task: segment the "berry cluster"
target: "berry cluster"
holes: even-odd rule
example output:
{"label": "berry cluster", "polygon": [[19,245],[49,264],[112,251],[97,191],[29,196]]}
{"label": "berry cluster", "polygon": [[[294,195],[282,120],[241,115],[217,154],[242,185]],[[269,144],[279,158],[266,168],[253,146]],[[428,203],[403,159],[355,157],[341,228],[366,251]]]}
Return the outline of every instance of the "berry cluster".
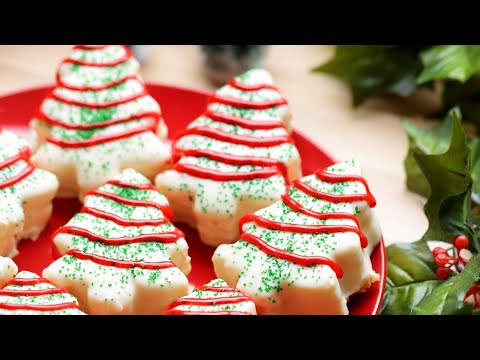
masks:
{"label": "berry cluster", "polygon": [[438,277],[443,280],[447,278],[449,274],[451,266],[458,265],[465,266],[467,262],[460,254],[461,250],[467,248],[469,244],[469,240],[467,236],[463,235],[457,235],[453,240],[453,245],[457,251],[456,250],[457,257],[449,255],[447,250],[439,247],[437,247],[433,250],[433,254],[436,264],[440,267],[435,271]]}

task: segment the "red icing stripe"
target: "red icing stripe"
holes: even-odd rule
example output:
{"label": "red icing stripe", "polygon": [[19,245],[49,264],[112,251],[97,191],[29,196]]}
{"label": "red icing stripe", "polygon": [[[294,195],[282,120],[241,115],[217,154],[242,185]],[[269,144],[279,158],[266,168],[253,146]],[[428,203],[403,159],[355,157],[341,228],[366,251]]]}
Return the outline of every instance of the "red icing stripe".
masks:
{"label": "red icing stripe", "polygon": [[196,289],[201,291],[220,292],[238,292],[240,291],[236,289],[228,286],[209,286],[205,285],[198,288]]}
{"label": "red icing stripe", "polygon": [[[206,157],[214,161],[222,162],[226,164],[242,166],[243,165],[248,165],[270,167],[276,167],[281,173],[287,181],[287,168],[285,164],[277,160],[270,158],[266,158],[250,156],[241,156],[222,153],[210,150],[204,150],[190,149],[184,150],[174,147],[172,156],[175,162],[184,156],[197,157]],[[209,169],[203,169],[208,173]]]}
{"label": "red icing stripe", "polygon": [[129,96],[119,100],[115,100],[103,103],[91,103],[67,98],[57,93],[53,92],[45,98],[45,100],[49,99],[53,99],[69,105],[85,107],[93,109],[104,109],[120,105],[126,103],[131,102],[148,95],[148,91],[144,88],[140,93]]}
{"label": "red icing stripe", "polygon": [[123,77],[113,81],[104,84],[98,85],[79,86],[73,85],[66,83],[61,80],[59,72],[57,72],[56,80],[58,86],[72,90],[87,91],[95,91],[104,90],[113,87],[130,79],[138,79],[137,75],[127,75]]}
{"label": "red icing stripe", "polygon": [[237,125],[248,129],[255,130],[268,130],[278,128],[282,128],[286,129],[285,125],[281,121],[277,120],[254,120],[243,118],[228,114],[225,114],[208,110],[203,116],[207,117],[215,121],[233,125]]}
{"label": "red icing stripe", "polygon": [[6,188],[14,185],[27,177],[34,172],[35,168],[33,165],[29,164],[20,172],[7,180],[0,182],[0,189]]}
{"label": "red icing stripe", "polygon": [[74,48],[72,49],[76,50],[80,49],[81,50],[97,50],[105,48],[111,45],[76,45],[72,47]]}
{"label": "red icing stripe", "polygon": [[6,287],[9,285],[19,285],[23,286],[30,285],[34,285],[47,283],[50,284],[50,282],[43,278],[21,278],[15,277],[7,283],[4,287]]}
{"label": "red icing stripe", "polygon": [[128,130],[114,134],[110,135],[105,135],[94,137],[90,139],[84,140],[62,140],[51,137],[49,137],[45,140],[58,146],[66,148],[77,148],[90,147],[109,142],[123,139],[127,138],[147,132],[154,131],[150,126],[148,127],[140,127]]}
{"label": "red icing stripe", "polygon": [[[129,48],[123,45],[122,47],[126,53],[118,59],[106,62],[91,62],[83,60],[71,58],[64,59],[61,63],[71,63],[80,65],[84,66],[101,67],[111,67],[119,65],[131,59],[132,58],[132,54]],[[74,50],[101,50],[106,48],[109,46],[104,46],[92,48],[90,47],[86,49],[82,47],[76,46],[75,45]]]}
{"label": "red icing stripe", "polygon": [[306,208],[301,204],[288,195],[291,187],[289,186],[286,191],[287,193],[282,196],[283,202],[293,210],[299,212],[303,214],[320,220],[327,219],[348,219],[354,221],[360,229],[360,225],[358,219],[353,215],[349,213],[320,213]]}
{"label": "red icing stripe", "polygon": [[0,290],[0,296],[36,296],[51,295],[55,294],[66,293],[66,290],[61,288],[48,288],[50,289],[34,290],[10,289],[6,289]]}
{"label": "red icing stripe", "polygon": [[96,217],[101,218],[112,221],[120,225],[125,226],[146,226],[148,225],[153,226],[157,226],[169,223],[168,219],[164,218],[152,219],[126,219],[99,209],[84,206],[80,212],[87,213]]}
{"label": "red icing stripe", "polygon": [[171,268],[176,267],[173,262],[169,261],[155,262],[150,262],[127,260],[120,260],[112,259],[102,256],[94,254],[88,254],[78,250],[72,249],[66,254],[76,258],[80,260],[89,260],[99,265],[115,267],[125,269],[136,268],[140,268],[148,270],[159,270]]}
{"label": "red icing stripe", "polygon": [[103,128],[113,125],[146,118],[153,117],[155,121],[155,128],[157,127],[159,122],[161,118],[161,114],[157,112],[143,112],[125,117],[121,118],[116,118],[110,119],[106,121],[96,123],[86,124],[72,124],[61,121],[53,118],[48,115],[40,109],[38,109],[35,116],[40,120],[53,125],[62,127],[67,129],[78,130],[85,130]]}
{"label": "red icing stripe", "polygon": [[332,260],[328,258],[321,256],[306,256],[300,255],[281,249],[279,249],[271,245],[254,235],[247,233],[243,233],[240,237],[240,239],[252,244],[256,246],[261,250],[268,255],[281,259],[289,261],[303,266],[320,265],[326,265],[330,267],[336,274],[337,278],[343,278],[343,271],[339,265]]}
{"label": "red icing stripe", "polygon": [[292,143],[293,139],[288,135],[269,137],[259,137],[245,136],[229,133],[221,130],[202,126],[189,128],[180,132],[177,136],[174,142],[178,141],[182,137],[189,135],[197,135],[209,137],[218,140],[243,145],[254,147],[270,147],[286,143]]}
{"label": "red icing stripe", "polygon": [[175,164],[172,169],[182,173],[186,173],[192,176],[199,177],[197,178],[211,179],[215,181],[235,181],[250,180],[262,178],[268,178],[277,175],[281,175],[277,168],[269,168],[258,170],[253,170],[249,172],[224,172],[217,170],[212,169],[208,169],[194,165],[188,164]]}
{"label": "red icing stripe", "polygon": [[208,306],[219,305],[236,304],[248,301],[253,301],[250,297],[242,295],[240,296],[223,297],[209,298],[180,298],[170,304],[167,310],[169,310],[179,306],[185,305],[190,306],[194,305],[201,306]]}
{"label": "red icing stripe", "polygon": [[59,311],[69,309],[79,309],[78,305],[72,302],[66,302],[68,303],[54,304],[22,304],[4,303],[0,303],[0,309],[15,311],[16,310],[24,310],[48,312]]}
{"label": "red icing stripe", "polygon": [[330,202],[345,202],[366,201],[372,208],[376,203],[372,201],[373,197],[369,196],[369,194],[353,194],[349,195],[339,194],[332,194],[316,190],[311,186],[299,180],[295,180],[293,183],[294,186],[303,192],[314,197]]}
{"label": "red icing stripe", "polygon": [[279,222],[275,222],[258,216],[254,214],[247,214],[241,218],[239,224],[241,233],[242,231],[243,225],[250,222],[253,222],[258,225],[270,229],[288,232],[312,234],[319,233],[336,233],[353,232],[359,236],[362,248],[368,247],[368,241],[364,234],[357,227],[346,225],[307,225]]}
{"label": "red icing stripe", "polygon": [[112,245],[116,246],[144,242],[152,242],[173,243],[184,237],[183,232],[176,228],[173,231],[164,233],[142,234],[131,237],[110,238],[95,234],[85,229],[73,226],[64,226],[59,229],[53,234],[52,238],[55,238],[59,234],[67,234],[81,236],[88,238],[91,241],[97,241],[107,245]]}
{"label": "red icing stripe", "polygon": [[234,79],[231,79],[227,84],[232,87],[236,88],[243,91],[256,91],[264,89],[269,89],[278,91],[278,89],[276,86],[269,84],[261,84],[249,85],[238,81]]}
{"label": "red icing stripe", "polygon": [[173,212],[169,206],[156,203],[157,202],[142,200],[137,200],[125,198],[116,194],[111,193],[103,190],[93,190],[85,193],[85,196],[96,195],[110,199],[120,203],[132,206],[139,206],[154,207],[162,211],[165,216],[170,219],[173,218]]}
{"label": "red icing stripe", "polygon": [[[370,191],[367,183],[365,179],[358,175],[348,174],[335,174],[326,172],[323,170],[318,170],[314,173],[318,179],[322,181],[334,183],[345,182],[349,182],[353,181],[362,183],[366,190],[366,194],[362,195],[364,200],[368,203],[370,207],[376,207],[376,201]],[[348,196],[351,197],[355,197],[355,195],[343,195],[344,197]],[[346,201],[357,201],[355,200],[343,200]]]}
{"label": "red icing stripe", "polygon": [[244,100],[239,99],[228,96],[218,95],[220,94],[215,94],[211,96],[210,103],[216,102],[240,108],[263,109],[267,109],[275,106],[286,105],[289,103],[283,98],[279,98],[279,99],[261,102],[254,101]]}
{"label": "red icing stripe", "polygon": [[17,162],[18,161],[23,160],[28,162],[29,159],[31,154],[30,148],[26,147],[22,147],[17,154],[0,162],[0,170],[10,166]]}
{"label": "red icing stripe", "polygon": [[107,182],[107,184],[115,185],[121,187],[137,189],[142,190],[152,190],[157,191],[156,187],[154,185],[150,184],[139,184],[129,183],[119,180],[115,179],[112,179]]}
{"label": "red icing stripe", "polygon": [[236,311],[231,311],[227,310],[223,311],[194,311],[182,310],[170,309],[172,310],[168,310],[163,314],[166,315],[252,315],[252,314],[248,312]]}

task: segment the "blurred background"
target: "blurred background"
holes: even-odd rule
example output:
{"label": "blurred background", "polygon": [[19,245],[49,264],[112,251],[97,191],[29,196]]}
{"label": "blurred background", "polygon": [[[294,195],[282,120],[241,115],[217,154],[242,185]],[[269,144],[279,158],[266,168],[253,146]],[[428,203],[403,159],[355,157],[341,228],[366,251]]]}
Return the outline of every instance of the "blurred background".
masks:
{"label": "blurred background", "polygon": [[[432,126],[421,119],[423,114],[438,105],[430,89],[422,89],[405,98],[386,96],[370,98],[357,107],[352,106],[352,93],[348,85],[337,77],[311,71],[333,57],[335,46],[283,46],[279,45],[264,47],[244,45],[240,48],[162,45],[158,46],[134,46],[133,50],[142,62],[142,76],[148,82],[154,82],[213,91],[223,80],[244,67],[264,65],[270,72],[292,107],[294,128],[310,138],[338,161],[354,158],[360,162],[378,203],[376,211],[383,229],[386,244],[397,242],[409,242],[419,239],[427,229],[427,221],[423,212],[424,198],[406,190],[403,162],[408,150],[408,140],[399,119],[405,118],[420,126]],[[32,87],[54,84],[55,72],[61,60],[69,54],[71,46],[0,46],[0,96]]]}

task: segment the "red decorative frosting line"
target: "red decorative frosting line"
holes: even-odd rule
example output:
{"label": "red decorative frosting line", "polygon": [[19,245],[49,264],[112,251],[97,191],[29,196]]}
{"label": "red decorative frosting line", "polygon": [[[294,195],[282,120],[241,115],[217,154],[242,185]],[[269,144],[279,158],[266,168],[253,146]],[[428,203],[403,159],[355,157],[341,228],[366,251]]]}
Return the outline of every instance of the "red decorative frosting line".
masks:
{"label": "red decorative frosting line", "polygon": [[103,244],[117,246],[145,242],[152,242],[173,243],[184,237],[184,235],[182,231],[176,228],[173,231],[164,233],[142,234],[131,237],[110,238],[95,234],[85,229],[73,226],[64,226],[57,230],[52,236],[53,239],[59,234],[67,234],[81,236],[88,238],[91,241],[95,241],[103,243]]}
{"label": "red decorative frosting line", "polygon": [[331,202],[345,202],[366,201],[372,207],[374,207],[376,203],[372,196],[369,194],[352,194],[348,195],[342,194],[332,194],[320,191],[315,189],[311,186],[299,180],[295,180],[293,183],[294,186],[303,192],[314,197]]}
{"label": "red decorative frosting line", "polygon": [[259,179],[268,178],[277,175],[281,175],[277,168],[269,168],[257,170],[253,170],[249,172],[223,172],[218,170],[212,169],[208,169],[194,165],[190,164],[175,164],[172,169],[179,172],[188,174],[199,178],[210,179],[216,181],[237,181]]}
{"label": "red decorative frosting line", "polygon": [[29,164],[20,172],[7,180],[0,182],[0,189],[6,188],[14,185],[27,177],[34,172],[35,168],[33,165]]}
{"label": "red decorative frosting line", "polygon": [[118,79],[104,84],[98,85],[78,86],[66,83],[61,78],[59,72],[57,72],[56,79],[58,86],[72,90],[85,91],[96,91],[108,89],[126,81],[132,79],[138,79],[137,75],[127,75]]}
{"label": "red decorative frosting line", "polygon": [[10,285],[17,285],[21,286],[34,285],[43,284],[45,283],[50,284],[50,282],[43,278],[21,278],[15,277],[7,283],[4,287],[6,287]]}
{"label": "red decorative frosting line", "polygon": [[86,124],[72,124],[61,121],[53,118],[44,112],[40,109],[38,109],[35,116],[40,120],[53,125],[62,127],[67,129],[76,130],[86,130],[104,128],[113,125],[132,121],[146,118],[153,117],[155,121],[155,125],[154,128],[156,128],[161,118],[161,114],[158,112],[143,112],[125,117],[121,118],[116,118],[110,119],[106,121],[94,123]]}
{"label": "red decorative frosting line", "polygon": [[[371,208],[376,206],[376,201],[370,191],[367,183],[365,179],[358,175],[348,174],[335,174],[326,172],[323,170],[318,170],[314,173],[318,179],[322,181],[334,183],[345,182],[349,182],[353,181],[362,183],[366,190],[366,194],[358,195],[359,194],[349,195],[343,195],[344,198],[351,197],[356,199],[354,200],[342,200],[345,201],[358,201],[357,198],[359,196],[364,197],[360,200],[365,200]],[[319,192],[322,197],[324,193]]]}
{"label": "red decorative frosting line", "polygon": [[116,106],[133,101],[134,101],[147,95],[149,95],[145,87],[141,92],[137,94],[131,95],[122,99],[107,102],[103,103],[92,103],[83,101],[79,101],[72,99],[70,99],[54,92],[53,92],[44,99],[53,99],[69,105],[85,107],[93,109],[103,109],[112,107]]}
{"label": "red decorative frosting line", "polygon": [[51,137],[49,137],[45,140],[58,146],[66,148],[79,148],[90,147],[109,142],[124,139],[147,132],[154,131],[153,127],[147,126],[132,129],[110,135],[105,135],[94,137],[90,139],[84,140],[62,140]]}
{"label": "red decorative frosting line", "polygon": [[8,310],[12,311],[19,310],[42,311],[42,312],[59,311],[69,309],[79,309],[78,305],[72,302],[66,302],[68,303],[52,304],[24,304],[4,303],[0,303],[0,309]]}
{"label": "red decorative frosting line", "polygon": [[152,201],[140,200],[129,199],[103,190],[93,190],[85,193],[85,196],[96,195],[127,205],[134,206],[139,206],[154,207],[162,211],[163,214],[169,219],[173,219],[173,212],[168,205],[163,205]]}
{"label": "red decorative frosting line", "polygon": [[74,48],[72,49],[77,50],[98,50],[103,49],[109,46],[110,45],[76,45],[72,47]]}
{"label": "red decorative frosting line", "polygon": [[246,223],[253,222],[258,225],[273,230],[279,230],[287,232],[312,234],[319,233],[338,233],[353,232],[359,236],[362,248],[368,247],[368,241],[364,234],[357,227],[346,225],[306,225],[271,221],[251,213],[243,216],[239,222],[240,232],[243,232],[242,228]]}
{"label": "red decorative frosting line", "polygon": [[283,98],[261,102],[252,101],[248,100],[243,100],[235,98],[229,96],[225,96],[217,94],[211,95],[210,103],[216,102],[232,106],[239,108],[248,108],[260,110],[263,109],[267,109],[275,106],[286,105],[289,103]]}
{"label": "red decorative frosting line", "polygon": [[141,190],[152,190],[156,191],[157,190],[155,186],[151,184],[138,184],[130,183],[115,179],[111,179],[105,184],[108,184],[126,188],[129,188]]}
{"label": "red decorative frosting line", "polygon": [[226,311],[194,311],[184,310],[170,309],[172,310],[168,310],[163,314],[166,315],[252,315],[252,314],[248,312],[236,311],[224,310]]}
{"label": "red decorative frosting line", "polygon": [[182,137],[189,135],[195,135],[204,136],[218,140],[252,147],[271,147],[286,143],[292,143],[293,139],[289,135],[285,135],[272,137],[256,137],[239,135],[230,133],[217,129],[201,126],[197,127],[189,128],[180,132],[177,136],[174,142],[176,142]]}
{"label": "red decorative frosting line", "polygon": [[170,304],[167,310],[169,310],[178,306],[186,305],[187,306],[208,306],[219,305],[236,304],[248,301],[253,301],[250,297],[243,295],[238,296],[225,297],[205,298],[180,298]]}
{"label": "red decorative frosting line", "polygon": [[28,162],[31,154],[30,148],[26,147],[22,147],[17,154],[4,160],[0,162],[0,170],[3,169],[12,165],[18,161],[23,160],[27,162]]}
{"label": "red decorative frosting line", "polygon": [[120,268],[125,269],[136,268],[140,268],[148,270],[161,270],[176,267],[173,262],[169,261],[155,262],[149,262],[129,260],[120,260],[112,259],[102,256],[94,254],[88,254],[78,250],[72,249],[66,254],[76,258],[80,260],[89,260],[97,264],[104,266],[108,266]]}
{"label": "red decorative frosting line", "polygon": [[274,257],[292,262],[302,266],[321,265],[326,265],[330,267],[336,274],[337,278],[343,278],[343,271],[339,265],[332,260],[328,258],[321,256],[306,256],[300,255],[281,249],[275,247],[269,244],[258,237],[254,235],[247,233],[243,233],[240,237],[240,239],[256,246],[266,254]]}
{"label": "red decorative frosting line", "polygon": [[84,206],[81,210],[82,213],[86,213],[94,216],[98,218],[101,218],[115,222],[117,224],[124,226],[158,226],[169,223],[168,218],[148,219],[128,219],[122,218],[114,214],[98,209],[90,207]]}
{"label": "red decorative frosting line", "polygon": [[[121,64],[131,59],[132,58],[132,54],[129,48],[125,46],[122,46],[125,52],[121,57],[115,60],[103,62],[93,62],[77,59],[71,58],[67,58],[62,61],[62,64],[67,63],[71,63],[80,65],[84,66],[101,67],[113,67]],[[107,47],[107,46],[98,47],[94,48],[88,48],[86,49],[75,45],[74,50],[90,50],[88,51],[97,50],[101,50]]]}
{"label": "red decorative frosting line", "polygon": [[238,292],[240,291],[236,289],[228,286],[209,286],[205,285],[198,288],[196,289],[200,291],[221,292]]}
{"label": "red decorative frosting line", "polygon": [[237,125],[248,129],[255,130],[268,130],[278,128],[286,128],[282,121],[278,120],[253,120],[235,116],[228,114],[224,114],[219,112],[208,110],[203,116],[207,117],[215,121],[233,125]]}
{"label": "red decorative frosting line", "polygon": [[33,290],[11,289],[6,289],[0,290],[0,296],[36,296],[51,295],[55,294],[66,293],[66,290],[61,288],[57,288],[52,288],[37,290]]}
{"label": "red decorative frosting line", "polygon": [[259,84],[249,85],[245,83],[233,79],[226,83],[230,86],[243,91],[256,91],[264,89],[276,90],[277,92],[278,90],[279,89],[275,86],[270,84]]}
{"label": "red decorative frosting line", "polygon": [[353,215],[349,213],[340,213],[342,212],[334,213],[322,213],[311,210],[306,208],[301,204],[288,195],[292,186],[288,186],[285,194],[281,197],[283,202],[293,210],[303,214],[320,220],[329,219],[346,219],[354,221],[359,228],[360,226],[358,219]]}

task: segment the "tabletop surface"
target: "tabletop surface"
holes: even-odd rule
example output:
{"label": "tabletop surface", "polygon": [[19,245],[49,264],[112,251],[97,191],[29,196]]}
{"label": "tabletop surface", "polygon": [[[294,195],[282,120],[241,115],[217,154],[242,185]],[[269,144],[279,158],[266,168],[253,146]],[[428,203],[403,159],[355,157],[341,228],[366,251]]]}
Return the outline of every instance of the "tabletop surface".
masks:
{"label": "tabletop surface", "polygon": [[[408,146],[408,142],[400,123],[402,117],[421,124],[420,110],[434,101],[426,94],[415,94],[406,105],[406,100],[385,97],[372,99],[356,109],[352,108],[349,87],[336,78],[310,72],[312,68],[326,61],[333,53],[333,47],[316,45],[302,46],[275,45],[270,47],[268,54],[267,68],[291,105],[293,114],[293,127],[309,137],[331,155],[339,161],[354,158],[359,162],[369,183],[370,188],[377,200],[376,213],[382,227],[386,243],[416,241],[425,231],[428,223],[422,210],[426,200],[406,190],[403,162]],[[62,45],[10,46],[2,45],[0,49],[0,95],[35,86],[53,84],[55,71],[61,59],[69,53],[71,47]],[[149,46],[150,56],[142,68],[142,75],[145,80],[208,90],[216,88],[206,80],[203,70],[202,55],[198,46],[170,45]]]}

